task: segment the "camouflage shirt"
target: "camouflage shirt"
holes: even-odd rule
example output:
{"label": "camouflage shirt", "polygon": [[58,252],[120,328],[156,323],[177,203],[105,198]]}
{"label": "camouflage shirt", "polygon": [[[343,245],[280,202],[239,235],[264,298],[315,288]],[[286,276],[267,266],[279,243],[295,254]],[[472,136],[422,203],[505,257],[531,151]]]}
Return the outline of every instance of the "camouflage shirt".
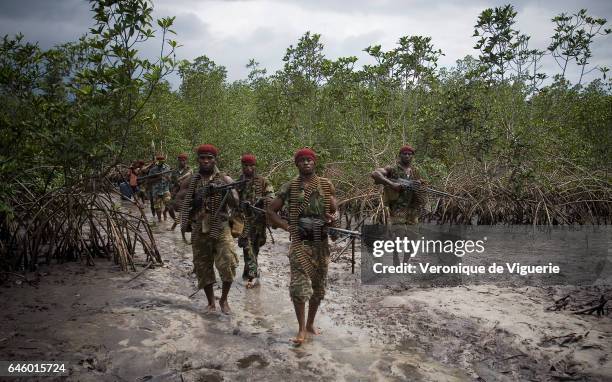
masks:
{"label": "camouflage shirt", "polygon": [[[267,205],[266,200],[265,199],[270,200],[274,197],[274,190],[272,186],[265,178],[255,175],[253,179],[249,181],[238,191],[240,200],[241,202],[245,201],[264,210]],[[265,241],[265,236],[266,218],[265,214],[252,213],[243,210],[242,219],[248,219],[249,234],[252,237],[260,236],[264,239],[259,241],[262,246]],[[258,205],[255,204],[263,198],[265,198],[263,203]],[[244,180],[244,175],[241,175],[240,180]]]}
{"label": "camouflage shirt", "polygon": [[[153,195],[161,195],[169,191],[170,187],[170,183],[167,176],[169,174],[164,174],[158,179],[151,181],[151,191]],[[156,165],[149,170],[148,175],[152,175],[162,173],[170,170],[170,168],[165,162],[162,166]]]}
{"label": "camouflage shirt", "polygon": [[[420,209],[423,202],[414,191],[406,190],[399,192],[395,191],[389,187],[385,186],[383,193],[383,199],[385,206],[389,207],[390,212],[392,216],[405,216],[406,214],[413,215]],[[410,175],[406,174],[405,169],[398,164],[394,166],[390,166],[386,168],[387,176],[390,180],[396,179],[419,180],[420,178],[418,171],[412,166]]]}
{"label": "camouflage shirt", "polygon": [[[325,207],[324,192],[320,183],[318,189],[313,191],[310,197],[309,204],[305,207],[299,217],[312,217],[326,220],[325,213]],[[276,196],[283,200],[283,207],[289,209],[290,189],[291,182],[287,182],[281,186]],[[301,204],[304,200],[304,188],[301,186],[300,193],[297,197],[297,202]],[[333,194],[335,194],[333,186],[330,181],[329,183]]]}
{"label": "camouflage shirt", "polygon": [[[247,182],[245,186],[240,189],[239,192],[240,201],[247,201],[254,205],[261,198],[274,198],[274,190],[271,184],[264,178],[256,175],[252,180]],[[261,191],[258,196],[257,191],[256,183],[260,183],[261,187]],[[243,174],[240,178],[240,181],[244,179]]]}

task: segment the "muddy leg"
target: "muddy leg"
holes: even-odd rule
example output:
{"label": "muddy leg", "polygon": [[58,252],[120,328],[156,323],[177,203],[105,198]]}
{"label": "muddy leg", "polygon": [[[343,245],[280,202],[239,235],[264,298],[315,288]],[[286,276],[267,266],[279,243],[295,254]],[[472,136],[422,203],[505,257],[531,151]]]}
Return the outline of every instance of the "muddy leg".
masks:
{"label": "muddy leg", "polygon": [[299,302],[294,301],[294,307],[296,315],[298,322],[298,331],[297,335],[290,340],[296,345],[301,345],[304,341],[306,337],[305,322],[305,303]]}
{"label": "muddy leg", "polygon": [[208,303],[208,311],[215,311],[216,309],[215,299],[214,294],[213,284],[210,284],[204,287],[204,289]]}
{"label": "muddy leg", "polygon": [[221,309],[222,312],[226,314],[230,314],[231,310],[227,301],[228,294],[230,289],[231,289],[232,282],[228,282],[224,281],[222,284],[222,294],[220,299],[219,302]]}
{"label": "muddy leg", "polygon": [[314,327],[314,323],[318,308],[320,304],[320,300],[319,299],[311,298],[309,301],[308,317],[306,325],[306,331],[310,333],[315,335],[319,335],[320,331],[316,328]]}

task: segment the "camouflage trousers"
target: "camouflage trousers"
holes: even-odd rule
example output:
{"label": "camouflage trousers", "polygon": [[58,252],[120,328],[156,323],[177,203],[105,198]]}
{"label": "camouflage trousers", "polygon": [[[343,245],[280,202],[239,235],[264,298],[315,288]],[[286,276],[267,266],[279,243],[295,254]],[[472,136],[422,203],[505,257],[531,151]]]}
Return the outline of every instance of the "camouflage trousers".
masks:
{"label": "camouflage trousers", "polygon": [[198,280],[198,288],[203,288],[216,282],[214,267],[216,267],[220,277],[223,282],[231,282],[235,279],[237,265],[239,260],[233,248],[233,240],[229,226],[225,224],[220,240],[212,238],[206,233],[202,233],[195,230],[192,235],[192,243],[194,270]]}
{"label": "camouflage trousers", "polygon": [[389,218],[389,224],[394,225],[413,225],[418,224],[419,216],[419,212],[415,209],[411,208],[406,210],[391,211]]}
{"label": "camouflage trousers", "polygon": [[170,192],[165,192],[164,194],[156,195],[154,198],[154,207],[156,211],[164,212],[163,211],[165,206],[171,201],[171,197]]}
{"label": "camouflage trousers", "polygon": [[[415,210],[409,210],[409,212],[414,211],[414,213],[410,213],[397,216],[390,216],[387,236],[386,240],[394,240],[398,237],[405,236],[407,226],[414,225],[418,224],[418,216]],[[393,265],[396,266],[400,265],[402,263],[408,263],[410,260],[410,253],[404,253],[403,257],[401,262],[397,251],[393,251]]]}
{"label": "camouflage trousers", "polygon": [[289,288],[290,296],[293,302],[304,303],[312,299],[316,301],[320,301],[324,298],[326,289],[328,268],[330,257],[329,245],[326,241],[318,243],[303,241],[304,245],[304,253],[313,266],[314,270],[312,277],[309,277],[302,268],[294,252],[290,251],[289,255],[290,269],[290,284]]}
{"label": "camouflage trousers", "polygon": [[243,275],[242,274],[243,279],[247,279],[251,280],[260,276],[260,273],[258,267],[258,256],[260,248],[259,240],[248,240],[247,245],[243,247],[244,266]]}

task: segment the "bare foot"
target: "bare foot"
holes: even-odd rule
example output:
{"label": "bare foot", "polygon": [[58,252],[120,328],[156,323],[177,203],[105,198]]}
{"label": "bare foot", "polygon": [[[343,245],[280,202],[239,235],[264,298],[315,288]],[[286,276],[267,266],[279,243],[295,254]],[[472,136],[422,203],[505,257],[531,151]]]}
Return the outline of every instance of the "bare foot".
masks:
{"label": "bare foot", "polygon": [[209,304],[207,307],[208,312],[215,312],[216,310],[216,308],[215,304]]}
{"label": "bare foot", "polygon": [[307,326],[306,329],[307,332],[312,334],[315,335],[320,335],[322,333],[320,329],[316,328],[313,326]]}
{"label": "bare foot", "polygon": [[300,346],[305,341],[306,337],[306,331],[298,331],[297,335],[293,338],[292,337],[290,341],[296,346]]}
{"label": "bare foot", "polygon": [[219,300],[219,304],[223,313],[228,315],[231,314],[231,310],[227,301],[225,300],[226,301]]}
{"label": "bare foot", "polygon": [[248,281],[246,285],[247,290],[248,289],[251,289],[257,286],[259,286],[259,280],[258,278],[254,278],[254,279]]}

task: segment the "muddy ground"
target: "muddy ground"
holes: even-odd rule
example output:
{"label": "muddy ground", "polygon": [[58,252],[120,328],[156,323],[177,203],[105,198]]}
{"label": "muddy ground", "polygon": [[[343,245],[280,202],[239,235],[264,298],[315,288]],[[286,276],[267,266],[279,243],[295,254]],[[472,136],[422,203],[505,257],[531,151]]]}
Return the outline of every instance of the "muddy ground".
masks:
{"label": "muddy ground", "polygon": [[248,291],[238,278],[230,294],[231,316],[206,312],[204,292],[189,297],[195,290],[190,247],[184,244],[177,232],[168,232],[169,221],[154,228],[165,265],[139,273],[123,273],[110,261],[98,259],[94,268],[77,263],[43,266],[26,281],[18,277],[9,278],[0,289],[0,360],[60,360],[68,362],[71,375],[57,380],[92,381],[156,381],[339,380],[456,381],[569,380],[612,381],[612,317],[574,315],[570,310],[546,311],[554,300],[569,294],[570,308],[611,290],[609,279],[593,287],[503,288],[492,286],[462,286],[450,288],[415,288],[405,284],[389,287],[360,285],[358,264],[355,276],[351,274],[347,254],[330,267],[328,292],[317,321],[323,333],[297,348],[288,341],[296,332],[296,322],[288,294],[288,236],[274,230],[275,245],[270,242],[261,250],[262,286]]}

